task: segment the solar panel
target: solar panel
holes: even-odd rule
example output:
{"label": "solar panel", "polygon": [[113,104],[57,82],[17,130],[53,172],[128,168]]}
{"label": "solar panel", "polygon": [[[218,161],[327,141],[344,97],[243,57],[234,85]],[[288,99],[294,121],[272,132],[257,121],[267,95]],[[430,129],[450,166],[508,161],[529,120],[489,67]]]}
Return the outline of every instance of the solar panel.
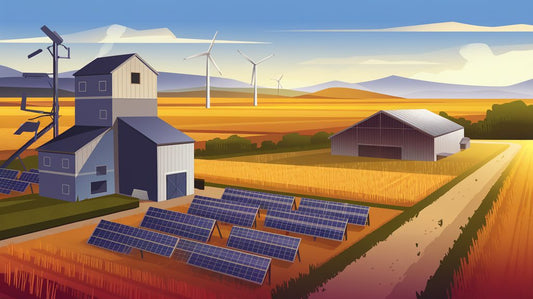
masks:
{"label": "solar panel", "polygon": [[254,224],[259,207],[245,206],[241,204],[237,204],[230,202],[224,202],[219,199],[209,199],[205,197],[195,196],[188,209],[188,214],[191,214],[237,225],[250,227]]}
{"label": "solar panel", "polygon": [[39,173],[31,172],[22,172],[20,177],[19,178],[20,181],[24,181],[26,182],[39,184]]}
{"label": "solar panel", "polygon": [[88,241],[89,244],[97,246],[106,249],[121,253],[128,253],[134,248],[144,251],[167,257],[171,256],[179,239],[175,237],[163,234],[104,220],[101,220],[95,229]]}
{"label": "solar panel", "polygon": [[20,192],[24,192],[25,191],[29,184],[28,182],[24,182],[17,180],[8,179],[4,178],[0,178],[0,188],[8,190],[12,190]]}
{"label": "solar panel", "polygon": [[223,199],[239,202],[242,202],[255,204],[259,204],[261,209],[272,210],[283,210],[287,211],[291,210],[294,203],[294,197],[283,195],[254,191],[245,190],[230,188],[226,188],[222,196]]}
{"label": "solar panel", "polygon": [[343,203],[320,200],[306,198],[302,198],[298,210],[300,211],[317,215],[324,217],[340,217],[347,218],[349,223],[359,225],[366,225],[369,212],[369,207],[347,203]]}
{"label": "solar panel", "polygon": [[234,226],[231,231],[230,235],[227,242],[227,246],[234,248],[259,254],[291,262],[294,262],[301,240],[302,239],[298,238],[261,231],[240,227]]}
{"label": "solar panel", "polygon": [[300,213],[296,211],[291,211],[287,212],[281,211],[268,211],[264,225],[268,227],[294,232],[311,236],[340,241],[342,241],[346,231],[347,224],[347,220],[332,219],[324,218],[318,216]]}
{"label": "solar panel", "polygon": [[194,266],[237,278],[255,283],[261,285],[267,273],[270,269],[271,259],[226,248],[206,244],[184,239],[180,239],[176,249],[189,253],[187,263]]}
{"label": "solar panel", "polygon": [[0,193],[5,194],[10,194],[11,190],[3,188],[0,188]]}
{"label": "solar panel", "polygon": [[29,172],[39,173],[39,170],[37,169],[30,169]]}
{"label": "solar panel", "polygon": [[207,242],[210,237],[216,221],[215,220],[193,215],[151,207],[150,206],[140,226],[146,228],[152,229],[191,239]]}
{"label": "solar panel", "polygon": [[0,168],[0,178],[13,179],[15,179],[19,172],[18,170],[8,169],[4,168]]}

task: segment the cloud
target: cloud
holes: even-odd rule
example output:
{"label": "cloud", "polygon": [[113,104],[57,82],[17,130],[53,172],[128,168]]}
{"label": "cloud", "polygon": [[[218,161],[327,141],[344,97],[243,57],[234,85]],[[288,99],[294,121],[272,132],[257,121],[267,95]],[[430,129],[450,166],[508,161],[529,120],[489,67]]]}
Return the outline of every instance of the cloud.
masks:
{"label": "cloud", "polygon": [[390,61],[378,59],[371,59],[360,62],[360,64],[365,65],[437,65],[441,63],[428,61],[408,60],[404,60]]}
{"label": "cloud", "polygon": [[[71,34],[61,35],[66,43],[85,43],[108,44],[155,44],[202,43],[210,43],[212,39],[201,39],[179,38],[174,35],[168,28],[162,28],[143,30],[136,30],[120,25],[115,24],[108,26]],[[34,37],[32,38],[27,38],[0,40],[0,43],[32,44],[34,43],[43,44],[48,44],[52,41],[46,37]],[[248,41],[217,40],[217,44],[264,44],[268,42]]]}
{"label": "cloud", "polygon": [[440,23],[422,24],[421,25],[394,27],[377,29],[329,29],[291,30],[287,30],[284,32],[533,32],[533,25],[525,24],[519,24],[500,26],[480,26],[455,22],[444,22]]}
{"label": "cloud", "polygon": [[504,86],[518,83],[533,78],[533,50],[516,50],[504,52],[498,55],[494,54],[493,50],[488,45],[481,43],[475,43],[466,45],[460,48],[459,53],[466,62],[459,68],[453,69],[449,68],[445,70],[433,73],[425,72],[420,72],[410,77],[416,79],[446,83],[492,86]]}

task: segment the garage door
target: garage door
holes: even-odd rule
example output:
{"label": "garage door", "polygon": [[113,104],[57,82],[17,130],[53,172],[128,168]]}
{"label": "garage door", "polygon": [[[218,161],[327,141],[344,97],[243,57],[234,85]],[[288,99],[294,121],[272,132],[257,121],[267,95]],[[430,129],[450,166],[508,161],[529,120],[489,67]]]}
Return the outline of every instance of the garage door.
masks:
{"label": "garage door", "polygon": [[166,181],[167,193],[167,200],[170,199],[178,197],[185,196],[187,191],[186,186],[186,172],[181,172],[183,173],[169,174],[168,173]]}
{"label": "garage door", "polygon": [[401,159],[402,154],[401,147],[384,146],[366,145],[358,145],[359,156],[368,157],[380,158],[395,159]]}

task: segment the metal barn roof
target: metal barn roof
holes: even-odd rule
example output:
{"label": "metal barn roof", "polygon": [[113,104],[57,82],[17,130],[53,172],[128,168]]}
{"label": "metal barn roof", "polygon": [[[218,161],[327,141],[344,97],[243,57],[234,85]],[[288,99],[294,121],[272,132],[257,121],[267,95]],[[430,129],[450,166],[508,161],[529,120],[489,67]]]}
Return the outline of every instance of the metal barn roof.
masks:
{"label": "metal barn roof", "polygon": [[37,151],[51,152],[64,153],[74,153],[109,129],[108,127],[80,126],[74,126],[69,129],[52,140],[37,148]]}
{"label": "metal barn roof", "polygon": [[118,119],[122,121],[158,145],[182,144],[187,143],[192,143],[195,141],[185,134],[164,121],[157,117],[119,117]]}
{"label": "metal barn roof", "polygon": [[155,73],[158,74],[152,67],[143,60],[135,53],[121,55],[111,56],[97,58],[73,74],[73,76],[81,76],[102,75],[109,74],[129,59],[134,56],[140,60],[149,68]]}
{"label": "metal barn roof", "polygon": [[431,136],[436,137],[463,129],[463,127],[445,118],[426,109],[405,109],[401,110],[382,110],[347,128],[329,137],[331,138],[350,129],[381,113],[385,114],[399,121],[417,129]]}

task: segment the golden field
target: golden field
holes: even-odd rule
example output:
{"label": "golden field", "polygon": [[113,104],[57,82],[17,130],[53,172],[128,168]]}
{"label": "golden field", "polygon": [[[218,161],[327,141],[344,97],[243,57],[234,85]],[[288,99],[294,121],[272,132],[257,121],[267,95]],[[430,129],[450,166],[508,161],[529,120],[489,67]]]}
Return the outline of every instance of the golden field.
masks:
{"label": "golden field", "polygon": [[414,161],[404,161],[381,159],[371,159],[363,157],[342,157],[330,156],[329,149],[320,150],[238,157],[220,160],[195,159],[195,176],[204,179],[209,182],[315,196],[336,198],[400,206],[412,206],[463,172],[497,152],[503,151],[508,145],[492,144],[472,144],[472,148],[436,162]]}
{"label": "golden field", "polygon": [[454,276],[450,298],[533,298],[533,290],[531,284],[533,277],[533,223],[531,219],[533,215],[533,181],[531,175],[533,171],[533,141],[517,141],[523,146],[517,157],[517,161],[506,179],[490,212],[485,216],[486,224],[477,232],[477,238],[469,250],[467,258],[462,260],[460,269]]}

